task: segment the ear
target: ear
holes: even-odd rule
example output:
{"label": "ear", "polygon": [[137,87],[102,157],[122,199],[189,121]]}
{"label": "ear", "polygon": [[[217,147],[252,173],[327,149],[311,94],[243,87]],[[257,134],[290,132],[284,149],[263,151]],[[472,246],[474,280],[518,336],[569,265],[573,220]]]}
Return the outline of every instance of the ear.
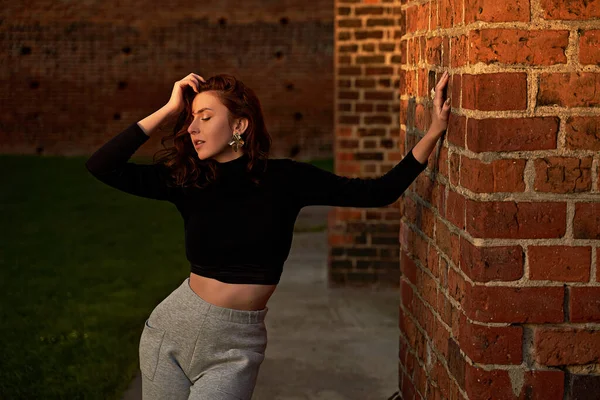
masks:
{"label": "ear", "polygon": [[247,118],[241,118],[237,120],[234,126],[235,126],[237,131],[239,131],[242,135],[246,130],[247,128],[249,123]]}

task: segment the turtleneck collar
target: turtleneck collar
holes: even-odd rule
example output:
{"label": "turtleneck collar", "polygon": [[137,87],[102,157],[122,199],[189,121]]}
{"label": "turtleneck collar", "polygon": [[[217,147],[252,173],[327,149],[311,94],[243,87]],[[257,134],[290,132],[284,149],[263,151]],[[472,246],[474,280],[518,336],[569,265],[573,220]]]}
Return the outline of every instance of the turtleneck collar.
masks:
{"label": "turtleneck collar", "polygon": [[245,167],[248,161],[249,157],[248,153],[244,153],[240,156],[232,160],[224,162],[218,162],[218,165],[219,169],[223,169],[227,170],[241,168],[241,167]]}

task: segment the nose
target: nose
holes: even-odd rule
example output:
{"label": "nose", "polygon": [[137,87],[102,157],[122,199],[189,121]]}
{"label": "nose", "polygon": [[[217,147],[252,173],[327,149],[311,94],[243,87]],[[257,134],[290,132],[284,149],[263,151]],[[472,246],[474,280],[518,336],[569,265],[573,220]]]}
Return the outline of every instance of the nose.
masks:
{"label": "nose", "polygon": [[198,130],[193,121],[189,126],[188,129],[188,134],[189,132],[192,136],[193,135],[198,133]]}

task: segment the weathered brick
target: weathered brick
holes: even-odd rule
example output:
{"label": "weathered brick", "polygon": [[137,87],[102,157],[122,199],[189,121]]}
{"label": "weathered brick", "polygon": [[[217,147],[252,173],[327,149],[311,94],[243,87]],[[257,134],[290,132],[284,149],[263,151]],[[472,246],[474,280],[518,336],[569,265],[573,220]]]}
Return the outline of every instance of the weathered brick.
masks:
{"label": "weathered brick", "polygon": [[492,238],[507,238],[520,239],[561,238],[566,232],[566,204],[558,202],[479,202],[467,199],[466,204],[466,230],[475,237]]}
{"label": "weathered brick", "polygon": [[600,117],[591,116],[587,117],[571,116],[567,118],[565,125],[566,135],[566,147],[572,149],[593,150],[597,151],[600,150]]}
{"label": "weathered brick", "polygon": [[591,190],[591,177],[592,157],[579,157],[575,158],[559,157],[545,157],[536,159],[534,162],[536,174],[534,185],[534,190],[541,192],[564,193],[572,193],[587,192]]}
{"label": "weathered brick", "polygon": [[464,0],[441,0],[439,4],[439,13],[436,18],[437,22],[435,25],[444,28],[449,28],[461,25],[463,22],[463,6]]}
{"label": "weathered brick", "polygon": [[[513,399],[517,398],[521,399],[544,400],[563,400],[565,388],[564,385],[564,372],[560,370],[522,370],[520,366],[513,370],[488,369],[481,368],[475,365],[467,364],[465,384],[468,396],[472,399],[485,399],[490,398],[492,393],[494,399]],[[514,375],[510,373],[514,371]]]}
{"label": "weathered brick", "polygon": [[535,360],[540,364],[549,366],[572,365],[581,365],[600,362],[600,330],[579,329],[566,327],[562,328],[544,327],[535,328],[534,338]]}
{"label": "weathered brick", "polygon": [[600,90],[600,74],[591,72],[570,72],[566,73],[542,73],[540,76],[539,91],[537,95],[537,106],[549,106],[556,105],[564,107],[592,107],[600,105],[600,98],[597,94]]}
{"label": "weathered brick", "polygon": [[569,30],[540,30],[506,29],[480,29],[469,32],[469,63],[474,64],[481,62],[490,64],[494,63],[536,65],[545,65],[566,64],[566,51],[569,41]]}
{"label": "weathered brick", "polygon": [[549,0],[540,0],[541,7],[543,12],[542,17],[546,19],[555,20],[582,20],[596,18],[600,18],[600,8],[596,2],[592,1],[571,1]]}
{"label": "weathered brick", "polygon": [[512,21],[526,22],[530,21],[530,0],[507,0],[500,2],[493,0],[465,0],[465,23],[468,24],[478,21],[495,22],[514,22]]}
{"label": "weathered brick", "polygon": [[447,361],[449,370],[451,374],[458,383],[462,389],[465,385],[465,374],[466,362],[459,346],[454,339],[450,338],[448,340],[448,357]]}
{"label": "weathered brick", "polygon": [[600,30],[586,30],[580,35],[579,50],[579,59],[580,63],[584,65],[589,64],[596,65],[600,65]]}
{"label": "weathered brick", "polygon": [[461,258],[460,267],[471,280],[478,282],[501,281],[512,281],[520,279],[523,275],[524,271],[524,258],[522,246],[476,246],[472,244],[466,239],[461,237]]}
{"label": "weathered brick", "polygon": [[570,298],[569,311],[570,321],[575,322],[600,322],[600,287],[570,287]]}
{"label": "weathered brick", "polygon": [[532,118],[516,118],[480,119],[468,118],[466,140],[468,149],[475,152],[500,151],[524,151],[556,149],[558,132],[560,121],[559,117],[536,117]]}
{"label": "weathered brick", "polygon": [[465,223],[465,197],[458,193],[453,190],[449,190],[447,200],[447,209],[446,216],[450,222],[452,222],[456,227],[460,229],[464,229]]}
{"label": "weathered brick", "polygon": [[461,326],[459,336],[460,347],[471,360],[478,363],[489,364],[520,364],[522,361],[522,350],[523,328],[519,326],[501,327],[483,325],[470,322],[464,315],[461,315]]}
{"label": "weathered brick", "polygon": [[[450,63],[453,68],[465,66],[469,61],[468,55],[469,53],[469,39],[467,35],[462,35],[450,38],[451,42],[450,56]],[[472,63],[478,63],[476,61]]]}
{"label": "weathered brick", "polygon": [[[466,118],[467,117],[453,114],[450,114],[446,136],[448,141],[453,144],[460,147],[465,148],[466,128]],[[458,101],[458,98],[454,97],[453,96],[452,101]]]}
{"label": "weathered brick", "polygon": [[554,323],[563,322],[564,318],[563,310],[564,296],[564,289],[560,287],[515,287],[487,286],[476,285],[472,287],[467,286],[467,296],[463,303],[468,316],[475,321],[486,322],[527,323]]}
{"label": "weathered brick", "polygon": [[[516,110],[525,110],[527,107],[527,74],[519,72],[511,73],[502,73],[494,73],[478,75],[466,74],[462,75],[462,104],[463,108],[485,111]],[[505,90],[509,88],[512,90]]]}
{"label": "weathered brick", "polygon": [[573,234],[575,239],[593,239],[597,240],[600,239],[600,203],[596,202],[592,203],[575,203],[575,214],[573,222]]}
{"label": "weathered brick", "polygon": [[460,265],[459,264],[460,254],[460,238],[457,234],[452,232],[441,219],[437,218],[436,220],[435,235],[435,243],[439,246],[441,251],[449,257],[456,266]]}
{"label": "weathered brick", "polygon": [[464,307],[465,306],[465,302],[470,301],[467,294],[470,289],[470,284],[457,272],[453,268],[449,266],[447,270],[448,272],[448,283],[447,285],[448,289],[448,293],[458,302]]}
{"label": "weathered brick", "polygon": [[439,37],[426,38],[425,61],[426,63],[434,65],[439,65],[441,62],[442,46],[443,38]]}
{"label": "weathered brick", "polygon": [[412,259],[407,253],[404,247],[401,251],[400,268],[402,273],[411,283],[416,284],[416,278],[417,268],[418,268]]}
{"label": "weathered brick", "polygon": [[460,185],[474,192],[480,193],[507,192],[522,192],[526,189],[523,177],[526,163],[526,159],[508,159],[494,160],[489,163],[483,162],[477,159],[473,159],[461,155]]}
{"label": "weathered brick", "polygon": [[587,246],[536,246],[528,245],[527,255],[529,262],[529,278],[532,280],[544,280],[574,282],[587,282],[590,278],[591,254],[591,247]]}

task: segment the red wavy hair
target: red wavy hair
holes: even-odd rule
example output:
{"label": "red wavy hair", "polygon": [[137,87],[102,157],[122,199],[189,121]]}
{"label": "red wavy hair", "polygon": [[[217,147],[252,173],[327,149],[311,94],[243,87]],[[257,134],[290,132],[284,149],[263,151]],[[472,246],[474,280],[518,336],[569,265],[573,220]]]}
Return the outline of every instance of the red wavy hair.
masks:
{"label": "red wavy hair", "polygon": [[[228,120],[231,127],[235,118],[248,118],[248,125],[243,135],[244,144],[243,149],[249,157],[246,170],[250,173],[251,180],[256,184],[260,184],[260,177],[265,170],[272,142],[265,124],[260,102],[254,92],[240,80],[229,74],[219,74],[199,82],[199,92],[212,91],[221,102],[228,110]],[[162,137],[161,144],[164,148],[155,153],[153,159],[155,163],[161,163],[169,168],[174,182],[178,186],[203,188],[219,180],[218,162],[213,159],[199,159],[187,130],[193,118],[192,113],[192,103],[197,93],[190,86],[186,86],[183,93],[185,105],[184,109],[179,115],[172,134]],[[173,146],[167,148],[164,143],[173,139]]]}

